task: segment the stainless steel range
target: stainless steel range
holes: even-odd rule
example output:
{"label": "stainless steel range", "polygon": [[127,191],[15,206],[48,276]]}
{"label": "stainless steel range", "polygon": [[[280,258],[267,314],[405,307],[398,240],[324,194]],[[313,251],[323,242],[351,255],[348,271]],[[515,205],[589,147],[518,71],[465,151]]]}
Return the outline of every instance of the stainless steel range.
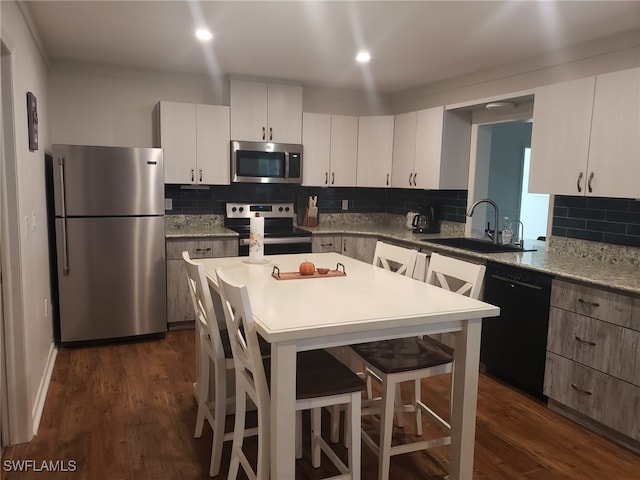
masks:
{"label": "stainless steel range", "polygon": [[264,235],[264,255],[292,253],[310,253],[312,249],[311,233],[300,229],[294,226],[294,203],[257,203],[253,204],[235,203],[226,203],[225,227],[226,227],[239,233],[239,256],[249,256],[249,238],[250,218],[255,216],[257,211],[265,220]]}

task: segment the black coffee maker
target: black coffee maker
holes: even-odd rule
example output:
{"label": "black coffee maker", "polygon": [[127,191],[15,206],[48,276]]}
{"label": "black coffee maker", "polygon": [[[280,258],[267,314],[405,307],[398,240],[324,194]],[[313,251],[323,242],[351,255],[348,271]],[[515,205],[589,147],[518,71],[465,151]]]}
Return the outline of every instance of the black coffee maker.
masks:
{"label": "black coffee maker", "polygon": [[414,216],[412,224],[414,233],[439,233],[439,223],[437,218],[436,207],[433,205],[428,205],[420,208],[420,213]]}

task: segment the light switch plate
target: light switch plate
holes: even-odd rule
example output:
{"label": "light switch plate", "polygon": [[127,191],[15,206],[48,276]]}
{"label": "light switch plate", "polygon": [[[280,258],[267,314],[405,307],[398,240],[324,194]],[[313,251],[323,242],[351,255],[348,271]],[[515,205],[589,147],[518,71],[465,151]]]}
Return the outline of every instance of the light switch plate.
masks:
{"label": "light switch plate", "polygon": [[165,211],[172,210],[172,199],[170,198],[165,198],[164,203],[165,201]]}
{"label": "light switch plate", "polygon": [[349,202],[348,200],[342,200],[342,210],[348,210]]}

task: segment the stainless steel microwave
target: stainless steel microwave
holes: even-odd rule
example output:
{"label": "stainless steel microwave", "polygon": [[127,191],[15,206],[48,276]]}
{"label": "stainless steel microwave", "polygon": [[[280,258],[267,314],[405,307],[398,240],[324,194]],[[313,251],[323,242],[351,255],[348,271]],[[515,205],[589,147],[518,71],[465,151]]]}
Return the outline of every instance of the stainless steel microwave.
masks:
{"label": "stainless steel microwave", "polygon": [[302,183],[302,162],[303,146],[298,144],[287,144],[268,142],[231,141],[231,161],[230,170],[232,183],[285,183],[298,184]]}

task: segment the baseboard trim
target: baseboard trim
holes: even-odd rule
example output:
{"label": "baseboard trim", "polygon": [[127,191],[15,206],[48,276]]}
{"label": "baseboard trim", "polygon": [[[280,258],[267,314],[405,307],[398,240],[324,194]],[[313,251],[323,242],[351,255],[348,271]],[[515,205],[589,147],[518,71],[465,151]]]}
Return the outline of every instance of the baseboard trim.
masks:
{"label": "baseboard trim", "polygon": [[38,390],[32,411],[33,425],[33,436],[37,435],[49,387],[57,355],[57,349],[54,343],[52,341],[45,368]]}

